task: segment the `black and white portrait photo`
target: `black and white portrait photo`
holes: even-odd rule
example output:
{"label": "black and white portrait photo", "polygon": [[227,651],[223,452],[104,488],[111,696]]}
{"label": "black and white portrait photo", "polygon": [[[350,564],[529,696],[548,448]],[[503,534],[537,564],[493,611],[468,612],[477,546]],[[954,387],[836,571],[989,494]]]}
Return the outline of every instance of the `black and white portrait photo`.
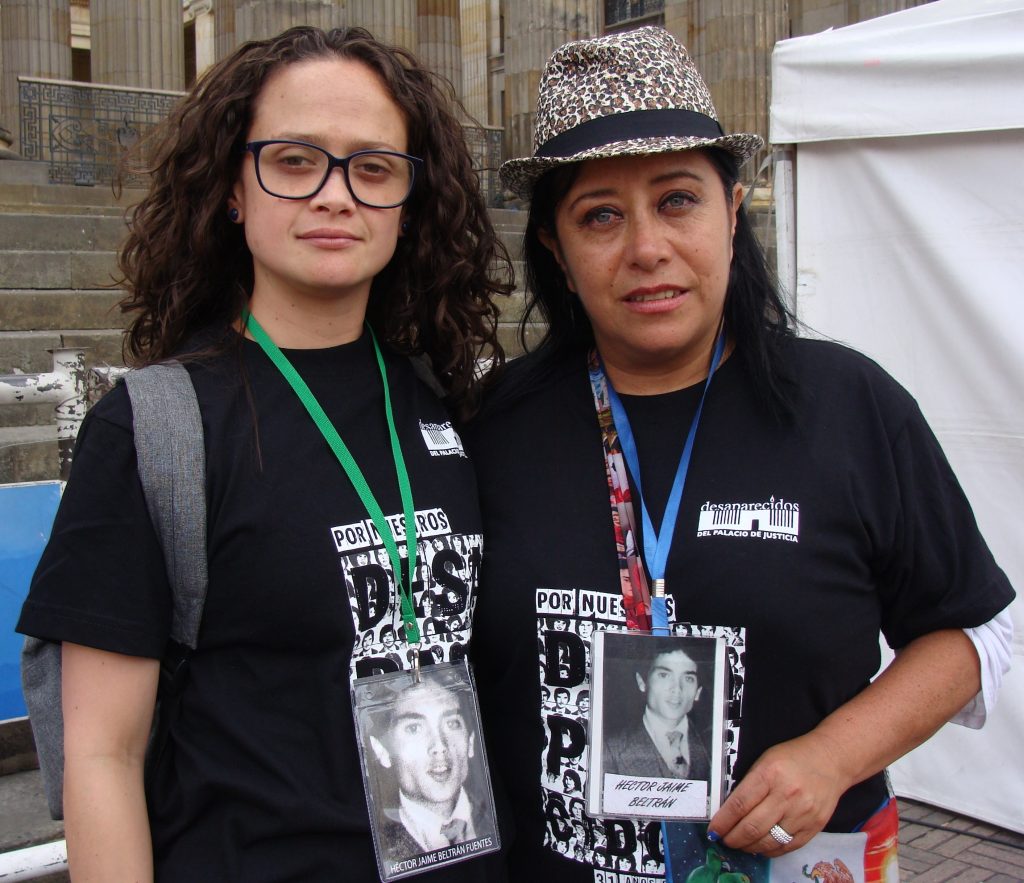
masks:
{"label": "black and white portrait photo", "polygon": [[[628,633],[607,633],[601,637],[599,663],[595,670],[595,686],[599,691],[594,714],[598,740],[593,743],[592,753],[600,752],[597,785],[601,790],[601,811],[648,817],[664,812],[664,817],[708,817],[708,798],[720,785],[723,758],[722,725],[724,714],[724,643],[716,638],[636,635]],[[675,787],[672,782],[690,783]]]}
{"label": "black and white portrait photo", "polygon": [[357,685],[356,701],[370,810],[383,879],[390,880],[429,868],[493,851],[498,844],[492,797],[484,760],[478,717],[466,666],[443,663],[422,669],[418,678],[406,672],[369,680],[373,683]]}

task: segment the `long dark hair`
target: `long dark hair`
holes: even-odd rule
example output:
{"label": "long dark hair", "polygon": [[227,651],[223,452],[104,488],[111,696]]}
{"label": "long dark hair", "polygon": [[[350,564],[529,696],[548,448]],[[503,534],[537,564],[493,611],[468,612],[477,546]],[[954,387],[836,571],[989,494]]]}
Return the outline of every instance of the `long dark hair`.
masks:
{"label": "long dark hair", "polygon": [[270,74],[282,65],[323,58],[359,60],[378,75],[403,114],[408,128],[408,152],[425,160],[404,214],[411,232],[399,239],[394,257],[372,282],[367,316],[380,338],[401,354],[427,355],[455,410],[465,413],[472,409],[480,358],[499,368],[505,358],[496,333],[499,310],[493,297],[511,292],[511,262],[490,221],[461,126],[453,110],[458,104],[450,84],[421,66],[410,52],[380,43],[362,28],[325,30],[297,26],[272,39],[246,43],[204,75],[160,129],[151,148],[151,187],[130,217],[129,235],[118,257],[126,293],[121,310],[135,314],[125,342],[126,360],[141,365],[173,356],[199,328],[235,321],[249,299],[253,285],[253,262],[241,228],[227,217],[227,201],[237,180],[256,99]]}
{"label": "long dark hair", "polygon": [[[780,363],[779,351],[783,341],[793,336],[794,318],[781,297],[777,280],[755,235],[743,204],[738,206],[731,267],[725,303],[725,330],[736,343],[735,355],[745,367],[759,399],[773,412],[788,412],[790,403],[787,379]],[[551,251],[541,241],[539,231],[556,238],[555,212],[580,172],[580,162],[553,169],[540,178],[534,188],[524,239],[524,255],[526,267],[527,303],[518,331],[522,348],[554,356],[576,350],[587,350],[595,344],[592,327],[579,298],[569,289],[564,275]],[[718,148],[702,151],[712,163],[723,184],[728,204],[732,203],[734,186],[739,179],[738,166],[734,156]],[[548,325],[538,342],[530,344],[538,318]]]}

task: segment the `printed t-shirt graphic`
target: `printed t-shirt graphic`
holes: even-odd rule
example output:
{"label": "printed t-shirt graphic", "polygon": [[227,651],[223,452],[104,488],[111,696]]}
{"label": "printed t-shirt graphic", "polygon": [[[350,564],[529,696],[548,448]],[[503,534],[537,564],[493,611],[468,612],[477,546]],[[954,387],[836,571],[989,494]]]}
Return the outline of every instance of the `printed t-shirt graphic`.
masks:
{"label": "printed t-shirt graphic", "polygon": [[[592,818],[586,814],[584,797],[589,767],[588,727],[591,710],[590,660],[592,636],[597,629],[625,630],[625,616],[621,596],[582,589],[537,589],[535,593],[544,733],[541,763],[541,778],[545,823],[545,845],[564,857],[595,866],[595,883],[619,883],[622,879],[662,880],[665,872],[660,843],[660,822]],[[731,773],[737,757],[742,686],[743,630],[674,624],[673,634],[709,637],[722,634],[727,642],[732,694],[727,707],[725,762],[727,779]],[[675,618],[674,605],[669,598],[669,623]]]}
{"label": "printed t-shirt graphic", "polygon": [[[417,570],[412,587],[414,607],[421,634],[420,665],[462,660],[466,653],[481,558],[482,538],[480,534],[452,534],[448,515],[440,508],[416,511],[417,533]],[[404,638],[395,577],[387,551],[370,518],[363,521],[331,527],[331,536],[339,557],[340,571],[350,603],[356,634],[352,660],[352,678],[411,668],[410,649]],[[392,514],[385,517],[397,539],[403,563],[402,579],[406,579],[405,533],[402,514]]]}

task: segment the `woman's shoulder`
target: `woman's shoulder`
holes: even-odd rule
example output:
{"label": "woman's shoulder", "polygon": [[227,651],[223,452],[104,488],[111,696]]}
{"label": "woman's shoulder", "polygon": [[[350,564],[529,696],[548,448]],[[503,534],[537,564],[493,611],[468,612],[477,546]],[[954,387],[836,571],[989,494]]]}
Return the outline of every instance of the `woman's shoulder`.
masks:
{"label": "woman's shoulder", "polygon": [[131,430],[132,422],[132,412],[129,394],[123,379],[116,382],[89,410],[85,418],[91,422],[101,422],[122,430]]}
{"label": "woman's shoulder", "polygon": [[526,417],[531,410],[545,408],[552,396],[557,396],[567,383],[576,383],[586,372],[586,353],[578,350],[569,351],[541,348],[509,361],[485,395],[481,409],[474,422],[481,423]]}
{"label": "woman's shoulder", "polygon": [[785,349],[785,356],[801,382],[816,380],[825,383],[841,383],[858,382],[874,386],[900,387],[897,381],[870,356],[846,344],[833,340],[804,337],[795,337],[790,339]]}
{"label": "woman's shoulder", "polygon": [[917,405],[911,394],[876,361],[862,352],[837,341],[816,338],[798,337],[789,340],[784,348],[783,358],[788,362],[790,373],[803,399],[818,403],[828,402],[851,412],[871,408],[898,420],[917,410]]}

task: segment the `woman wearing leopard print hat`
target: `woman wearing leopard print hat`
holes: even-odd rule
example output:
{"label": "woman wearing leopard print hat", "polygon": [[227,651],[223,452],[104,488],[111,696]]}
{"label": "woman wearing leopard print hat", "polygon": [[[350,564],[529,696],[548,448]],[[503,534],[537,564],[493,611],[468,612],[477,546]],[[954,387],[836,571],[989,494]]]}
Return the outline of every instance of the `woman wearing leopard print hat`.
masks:
{"label": "woman wearing leopard print hat", "polygon": [[[539,317],[548,327],[528,355],[512,364],[467,436],[478,469],[487,537],[477,618],[476,666],[489,742],[515,811],[514,878],[592,881],[639,866],[651,873],[679,878],[679,842],[754,879],[765,859],[805,865],[818,847],[840,856],[819,832],[868,832],[845,842],[869,881],[893,873],[897,821],[883,769],[952,718],[976,727],[984,721],[1009,656],[1008,605],[1014,594],[980,535],[968,503],[912,397],[868,358],[833,343],[799,339],[743,209],[737,169],[763,145],[758,135],[723,133],[705,84],[683,46],[660,27],[565,44],[554,53],[541,80],[533,155],[502,166],[504,184],[531,203],[525,246],[529,294],[522,333]],[[705,681],[678,729],[699,739],[713,711],[726,719],[712,754],[726,784],[720,808],[712,797],[706,822],[663,829],[658,818],[576,818],[562,784],[570,769],[588,779],[588,796],[607,787],[593,772],[602,746],[588,743],[588,719],[602,705],[589,671],[600,631],[659,627],[658,587],[666,592],[665,626],[672,634],[722,639],[732,648],[719,704]],[[637,709],[645,728],[635,738],[637,756],[685,762],[654,700]],[[566,710],[542,708],[541,687],[571,692]],[[878,679],[880,631],[900,655]],[[604,716],[604,739],[615,738],[615,719]],[[653,669],[636,684],[652,693]]]}

